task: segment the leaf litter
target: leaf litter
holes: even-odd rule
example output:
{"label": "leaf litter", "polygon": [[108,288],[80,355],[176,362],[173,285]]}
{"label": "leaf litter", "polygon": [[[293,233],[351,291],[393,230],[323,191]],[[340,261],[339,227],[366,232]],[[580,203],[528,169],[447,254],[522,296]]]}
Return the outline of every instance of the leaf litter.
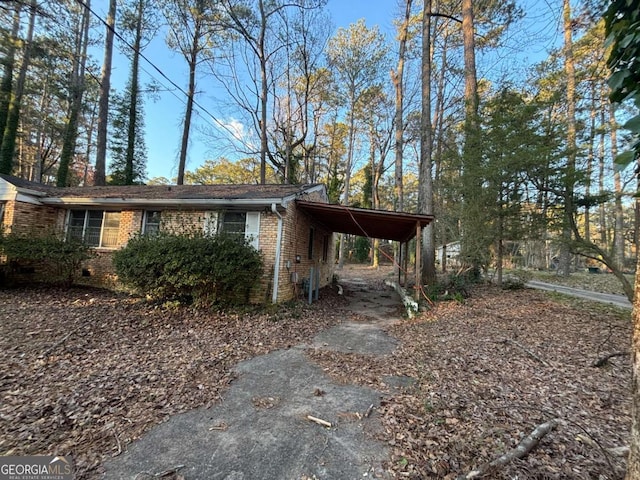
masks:
{"label": "leaf litter", "polygon": [[[521,439],[541,423],[557,418],[558,425],[529,455],[491,473],[489,479],[623,479],[626,459],[614,450],[629,444],[631,367],[629,355],[614,357],[599,369],[590,365],[609,353],[628,350],[631,343],[631,321],[629,316],[561,304],[534,290],[506,291],[486,287],[475,290],[466,303],[441,303],[418,318],[397,323],[387,331],[399,340],[399,347],[389,356],[375,356],[310,349],[306,353],[337,382],[362,384],[384,392],[378,412],[384,427],[371,433],[390,446],[391,455],[386,468],[396,478],[456,478],[516,447]],[[311,307],[299,303],[264,312],[214,313],[184,308],[160,308],[129,297],[98,290],[59,290],[25,289],[0,291],[0,357],[5,367],[0,375],[0,453],[7,455],[46,454],[72,455],[78,467],[78,479],[99,477],[103,460],[122,453],[132,441],[173,414],[217,402],[233,378],[232,367],[240,360],[308,342],[319,332],[343,321],[346,300],[331,291]],[[278,399],[254,398],[255,408],[270,408]],[[415,379],[398,386],[393,378]]]}
{"label": "leaf litter", "polygon": [[[281,306],[276,310],[216,313],[188,308],[165,308],[130,297],[100,290],[76,289],[34,289],[0,290],[0,360],[4,368],[0,374],[0,455],[72,455],[77,468],[77,479],[99,478],[103,461],[124,451],[130,443],[150,428],[176,413],[216,403],[234,377],[232,367],[244,359],[308,342],[319,332],[340,322],[339,306],[344,305],[344,298],[332,293],[323,295],[324,301],[311,306],[301,303]],[[256,408],[270,408],[278,399],[256,399]]]}
{"label": "leaf litter", "polygon": [[[418,318],[397,323],[387,331],[399,340],[399,347],[390,355],[380,357],[315,350],[308,352],[337,382],[353,382],[386,392],[379,410],[385,432],[379,437],[388,443],[392,452],[387,468],[398,478],[424,479],[429,478],[456,479],[514,449],[524,437],[545,422],[557,420],[558,426],[542,439],[529,455],[488,473],[484,478],[501,479],[623,479],[625,470],[624,447],[629,445],[631,368],[630,355],[617,356],[600,369],[592,366],[597,359],[611,352],[628,352],[631,344],[631,320],[629,315],[596,308],[573,307],[555,302],[540,292],[529,290],[506,291],[493,287],[478,287],[464,303],[451,302],[441,303]],[[387,379],[408,376],[417,381],[404,388],[397,388]]]}

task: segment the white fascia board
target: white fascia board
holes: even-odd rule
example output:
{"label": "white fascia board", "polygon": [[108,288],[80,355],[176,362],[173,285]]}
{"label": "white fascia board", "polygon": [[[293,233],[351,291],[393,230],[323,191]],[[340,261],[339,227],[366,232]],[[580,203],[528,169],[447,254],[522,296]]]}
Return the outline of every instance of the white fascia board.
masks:
{"label": "white fascia board", "polygon": [[0,201],[15,201],[37,205],[43,205],[36,197],[41,196],[41,192],[37,192],[26,189],[19,189],[5,181],[4,184],[0,184]]}
{"label": "white fascia board", "polygon": [[16,195],[15,200],[20,202],[32,204],[40,206],[44,204],[36,198],[30,194],[25,194],[20,190],[19,190]]}
{"label": "white fascia board", "polygon": [[253,209],[270,208],[273,203],[283,205],[283,198],[271,199],[154,199],[132,198],[99,198],[77,197],[50,197],[42,199],[42,203],[49,205],[61,206],[110,207],[127,208],[126,207],[138,208],[169,207],[175,208],[196,207],[209,207],[246,208]]}

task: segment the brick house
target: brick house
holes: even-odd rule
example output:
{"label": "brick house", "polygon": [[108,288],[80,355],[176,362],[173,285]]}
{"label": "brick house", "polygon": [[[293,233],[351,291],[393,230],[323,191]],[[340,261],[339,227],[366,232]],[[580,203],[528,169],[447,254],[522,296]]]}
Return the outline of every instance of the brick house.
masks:
{"label": "brick house", "polygon": [[264,256],[264,272],[260,289],[251,296],[254,302],[282,302],[296,297],[312,269],[320,287],[328,285],[333,279],[335,252],[334,231],[406,242],[416,234],[416,230],[430,222],[433,217],[343,207],[328,204],[326,190],[323,184],[291,185],[193,185],[52,187],[0,174],[0,224],[5,232],[36,234],[55,231],[82,240],[94,249],[96,256],[83,266],[83,281],[92,284],[109,285],[116,281],[111,260],[112,253],[125,245],[133,235],[161,230],[176,232],[198,230],[205,233],[228,232],[245,236]]}

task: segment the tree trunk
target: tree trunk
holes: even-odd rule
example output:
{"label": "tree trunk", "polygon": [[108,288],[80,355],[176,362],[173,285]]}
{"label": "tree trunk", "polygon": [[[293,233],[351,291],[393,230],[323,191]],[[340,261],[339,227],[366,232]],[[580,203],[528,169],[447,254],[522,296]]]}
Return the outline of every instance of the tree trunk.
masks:
{"label": "tree trunk", "polygon": [[[353,153],[355,141],[355,113],[354,111],[356,102],[354,88],[351,89],[350,109],[349,116],[349,134],[346,166],[344,180],[344,188],[343,205],[349,206],[349,195],[351,171],[353,158]],[[338,269],[342,269],[344,265],[345,245],[345,234],[340,234],[339,256],[338,263]]]}
{"label": "tree trunk", "polygon": [[81,29],[78,33],[78,40],[76,48],[72,78],[69,118],[65,130],[56,183],[58,187],[62,187],[69,186],[69,171],[75,152],[77,140],[77,132],[80,113],[82,105],[82,100],[84,89],[84,81],[89,35],[89,28],[90,0],[86,0],[84,12],[81,24]]}
{"label": "tree trunk", "polygon": [[[591,185],[592,181],[593,167],[595,160],[596,127],[597,109],[596,111],[597,94],[596,83],[592,81],[591,88],[591,93],[592,99],[590,108],[589,141],[585,185],[585,196],[588,197],[591,195]],[[586,205],[584,213],[584,217],[585,233],[584,237],[586,241],[591,242],[591,209],[590,205]]]}
{"label": "tree trunk", "polygon": [[[0,61],[4,66],[4,70],[2,80],[0,83],[0,145],[1,145],[5,130],[9,113],[13,88],[13,74],[15,63],[16,46],[18,42],[18,37],[20,26],[21,3],[17,2],[13,4],[15,8],[9,45],[5,57]],[[0,161],[0,173],[11,174],[11,164],[6,165]]]}
{"label": "tree trunk", "polygon": [[[420,155],[419,188],[419,213],[433,215],[432,149],[431,90],[431,57],[432,53],[431,36],[431,21],[432,5],[431,0],[424,0],[422,28],[422,49],[421,53],[422,61],[422,89]],[[435,227],[433,222],[424,228],[422,243],[422,265],[418,266],[421,270],[422,284],[434,284],[436,280],[435,259]]]}
{"label": "tree trunk", "polygon": [[131,74],[131,87],[129,103],[129,113],[127,139],[127,144],[124,173],[124,184],[129,185],[133,184],[135,176],[134,170],[136,141],[138,115],[139,89],[139,67],[140,51],[142,39],[142,30],[144,11],[144,0],[138,0],[137,21],[135,35]]}
{"label": "tree trunk", "polygon": [[404,132],[404,71],[405,57],[409,23],[411,15],[412,0],[405,0],[405,13],[403,22],[399,28],[399,50],[397,68],[396,72],[391,72],[392,79],[395,91],[395,114],[394,118],[395,140],[395,175],[394,206],[396,211],[403,211],[404,206],[403,203],[404,192],[403,185],[403,150],[404,144],[403,140]]}
{"label": "tree trunk", "polygon": [[570,244],[572,238],[569,217],[574,215],[573,197],[574,193],[576,150],[576,120],[575,113],[576,83],[572,39],[572,24],[570,0],[563,0],[564,57],[565,71],[567,79],[566,95],[567,107],[567,156],[566,179],[564,197],[564,219],[562,233],[562,240],[559,269],[560,273],[567,277],[570,273],[571,259]]}
{"label": "tree trunk", "polygon": [[[394,85],[395,93],[395,114],[394,118],[395,140],[395,165],[394,174],[395,178],[394,189],[394,211],[404,211],[404,205],[403,164],[404,136],[404,69],[408,29],[411,12],[412,0],[405,0],[405,14],[403,22],[399,28],[399,50],[397,68],[396,72],[391,72],[392,81]],[[394,268],[395,277],[399,273],[399,269],[402,264],[402,249],[396,249]]]}
{"label": "tree trunk", "polygon": [[268,144],[267,141],[267,110],[268,94],[267,61],[265,49],[266,24],[267,20],[263,0],[259,0],[259,7],[261,18],[261,22],[260,33],[258,41],[258,54],[260,66],[260,79],[261,83],[260,100],[260,142],[261,146],[260,151],[260,184],[266,184],[266,160]]}
{"label": "tree trunk", "polygon": [[479,166],[481,155],[479,141],[478,100],[475,58],[474,19],[473,0],[462,0],[462,18],[465,88],[464,94],[465,100],[465,113],[462,182],[463,194],[462,237],[461,253],[463,262],[477,270],[481,267],[485,250],[488,246],[482,242],[481,230],[484,229],[480,201],[482,194]]}
{"label": "tree trunk", "polygon": [[[599,152],[598,159],[599,163],[598,182],[599,194],[602,195],[606,193],[605,186],[605,133],[603,128],[600,133],[599,146]],[[599,231],[600,243],[603,247],[608,248],[607,224],[606,207],[604,203],[601,203],[599,207]],[[605,115],[606,105],[602,105],[600,112],[600,123],[604,126],[606,122]],[[603,98],[607,99],[607,94],[603,91]]]}
{"label": "tree trunk", "polygon": [[101,73],[97,127],[97,135],[96,156],[94,178],[94,185],[103,187],[106,183],[106,161],[107,141],[108,125],[109,103],[113,50],[114,32],[117,4],[117,0],[110,0],[106,23],[106,28],[104,58]]}
{"label": "tree trunk", "polygon": [[197,18],[195,21],[192,46],[188,63],[189,67],[189,81],[187,98],[187,102],[184,121],[179,160],[177,180],[178,185],[184,184],[184,174],[186,167],[186,162],[188,147],[194,100],[196,83],[196,69],[198,57],[201,23],[201,19]]}
{"label": "tree trunk", "polygon": [[30,7],[30,12],[29,23],[23,53],[23,57],[18,76],[14,93],[11,101],[3,137],[2,138],[2,146],[0,150],[0,172],[11,173],[15,151],[16,140],[20,118],[20,112],[27,72],[31,59],[32,44],[36,13],[36,2],[32,1]]}
{"label": "tree trunk", "polygon": [[[640,476],[640,293],[640,276],[637,275],[635,282],[635,296],[633,314],[633,319],[632,360],[633,361],[632,372],[633,372],[631,389],[632,401],[631,412],[632,422],[630,444],[631,446],[627,464],[626,480],[637,480]],[[640,260],[637,265],[636,271],[640,271]],[[640,201],[636,199],[636,208]]]}
{"label": "tree trunk", "polygon": [[[435,135],[436,139],[435,144],[436,148],[434,153],[434,184],[439,185],[442,178],[443,155],[445,142],[444,136],[445,136],[444,120],[445,114],[445,76],[447,69],[448,29],[446,29],[442,41],[442,57],[437,82],[437,93],[435,105]],[[437,224],[440,229],[440,233],[439,237],[443,250],[441,262],[441,269],[444,274],[447,270],[446,245],[448,237],[447,233],[446,222],[442,221]],[[444,200],[443,195],[436,195],[438,202],[438,207],[440,212],[444,211]],[[434,206],[434,214],[437,210]]]}
{"label": "tree trunk", "polygon": [[[625,256],[624,221],[624,214],[622,198],[624,194],[622,186],[620,171],[614,167],[614,193],[615,197],[614,202],[614,235],[613,254],[614,260],[620,270],[624,270]],[[617,124],[615,116],[615,108],[613,104],[609,104],[609,116],[611,147],[611,158],[615,159],[618,155],[617,140]]]}

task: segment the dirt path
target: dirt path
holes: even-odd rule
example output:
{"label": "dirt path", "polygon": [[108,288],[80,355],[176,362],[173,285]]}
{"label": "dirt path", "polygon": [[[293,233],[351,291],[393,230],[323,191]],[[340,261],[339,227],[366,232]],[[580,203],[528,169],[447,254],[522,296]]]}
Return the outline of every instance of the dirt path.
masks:
{"label": "dirt path", "polygon": [[[151,430],[128,448],[126,452],[105,464],[105,479],[150,479],[164,472],[176,471],[172,478],[211,480],[333,479],[388,478],[382,465],[389,457],[388,448],[372,435],[382,427],[375,408],[380,404],[381,393],[369,388],[334,383],[304,352],[310,349],[351,352],[378,357],[391,354],[397,343],[382,330],[398,319],[401,311],[400,300],[393,291],[377,287],[371,292],[368,280],[357,278],[357,270],[342,280],[349,303],[342,323],[317,335],[309,345],[300,345],[253,358],[238,364],[235,370],[238,375],[221,402],[208,409],[201,408],[175,416]],[[329,429],[308,419],[309,415],[331,423]]]}

